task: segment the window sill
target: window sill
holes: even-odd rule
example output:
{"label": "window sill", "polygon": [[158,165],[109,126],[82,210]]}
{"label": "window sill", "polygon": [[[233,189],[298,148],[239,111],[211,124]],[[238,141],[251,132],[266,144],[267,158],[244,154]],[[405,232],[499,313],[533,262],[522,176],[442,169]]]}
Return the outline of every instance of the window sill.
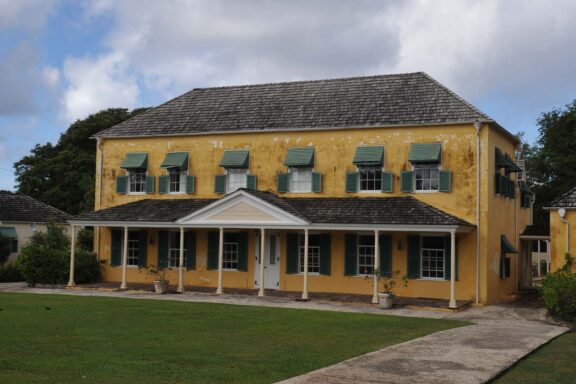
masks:
{"label": "window sill", "polygon": [[[322,275],[318,272],[308,272],[308,276],[320,276]],[[304,274],[304,272],[298,272],[300,273],[292,274],[298,276],[303,276]]]}
{"label": "window sill", "polygon": [[413,280],[424,281],[442,282],[448,282],[451,281],[444,278],[426,278],[420,277]]}
{"label": "window sill", "polygon": [[186,193],[181,191],[180,191],[178,192],[169,192],[166,194],[171,195],[183,195]]}
{"label": "window sill", "polygon": [[367,194],[377,194],[384,193],[380,190],[359,190],[358,193]]}
{"label": "window sill", "polygon": [[127,195],[136,196],[142,195],[146,195],[146,192],[127,192]]}
{"label": "window sill", "polygon": [[434,193],[438,193],[441,191],[435,190],[414,190],[413,193],[420,193],[425,194]]}

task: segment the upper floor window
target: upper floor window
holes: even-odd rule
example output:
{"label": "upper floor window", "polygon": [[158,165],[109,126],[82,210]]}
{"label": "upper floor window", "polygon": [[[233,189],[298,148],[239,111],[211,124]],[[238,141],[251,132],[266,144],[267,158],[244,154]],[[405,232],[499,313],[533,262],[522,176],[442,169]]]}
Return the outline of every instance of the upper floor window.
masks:
{"label": "upper floor window", "polygon": [[185,191],[186,185],[186,180],[187,172],[183,171],[179,168],[168,168],[169,178],[169,187],[168,189],[169,193],[180,193]]}
{"label": "upper floor window", "polygon": [[290,192],[312,192],[312,168],[299,168],[292,167],[290,170]]}
{"label": "upper floor window", "polygon": [[167,153],[161,167],[167,169],[168,176],[167,180],[163,177],[159,179],[159,183],[165,183],[161,187],[161,193],[184,193],[186,190],[188,163],[188,152],[173,152]]}
{"label": "upper floor window", "polygon": [[138,168],[133,168],[128,170],[128,176],[129,180],[128,185],[129,188],[128,193],[146,193],[146,169]]}
{"label": "upper floor window", "polygon": [[358,165],[359,181],[359,191],[382,191],[382,168],[379,166],[370,166]]}
{"label": "upper floor window", "polygon": [[418,191],[438,191],[439,187],[439,164],[414,164],[413,168],[414,172],[415,190]]}
{"label": "upper floor window", "polygon": [[227,179],[227,184],[226,189],[227,193],[232,192],[240,188],[247,188],[247,181],[248,169],[226,169]]}
{"label": "upper floor window", "polygon": [[383,172],[384,158],[384,146],[361,146],[356,148],[355,155],[353,161],[357,168],[357,172],[347,172],[345,186],[346,192],[392,192],[392,187],[393,177],[391,172]]}

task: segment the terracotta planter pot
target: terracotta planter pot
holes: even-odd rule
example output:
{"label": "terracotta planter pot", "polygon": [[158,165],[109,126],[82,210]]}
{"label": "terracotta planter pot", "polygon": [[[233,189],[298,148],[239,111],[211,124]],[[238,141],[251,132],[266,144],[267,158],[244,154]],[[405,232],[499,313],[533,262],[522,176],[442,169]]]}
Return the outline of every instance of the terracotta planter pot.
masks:
{"label": "terracotta planter pot", "polygon": [[378,293],[380,307],[383,309],[390,309],[393,307],[394,303],[394,297],[396,297],[392,294],[384,293]]}
{"label": "terracotta planter pot", "polygon": [[156,280],[158,281],[154,281],[155,292],[158,294],[165,294],[167,290],[168,285],[168,281],[166,280]]}

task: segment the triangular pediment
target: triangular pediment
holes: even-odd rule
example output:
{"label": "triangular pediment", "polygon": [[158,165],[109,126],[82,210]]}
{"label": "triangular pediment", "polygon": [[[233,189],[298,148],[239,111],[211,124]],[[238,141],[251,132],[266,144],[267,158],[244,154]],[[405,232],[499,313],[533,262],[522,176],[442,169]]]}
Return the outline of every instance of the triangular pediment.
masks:
{"label": "triangular pediment", "polygon": [[184,224],[239,225],[263,224],[274,225],[302,225],[308,223],[304,220],[286,211],[243,190],[239,190],[189,215],[178,220],[178,224]]}

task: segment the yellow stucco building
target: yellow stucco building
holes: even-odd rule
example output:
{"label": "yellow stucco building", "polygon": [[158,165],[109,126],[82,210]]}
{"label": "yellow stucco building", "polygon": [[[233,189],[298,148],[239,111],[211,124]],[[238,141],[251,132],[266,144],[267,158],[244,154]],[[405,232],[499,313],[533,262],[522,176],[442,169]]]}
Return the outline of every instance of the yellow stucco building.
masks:
{"label": "yellow stucco building", "polygon": [[398,269],[409,277],[409,286],[397,290],[399,296],[445,299],[452,308],[459,302],[489,303],[514,295],[519,286],[519,236],[531,221],[532,194],[519,179],[524,171],[513,158],[519,141],[497,123],[424,73],[342,79],[196,89],[123,123],[97,134],[96,210],[70,221],[74,226],[87,225],[96,227],[95,253],[106,262],[104,278],[125,288],[133,282],[152,282],[142,267],[152,264],[167,268],[168,279],[181,291],[188,287],[210,287],[219,293],[229,288],[253,289],[262,296],[268,290],[297,291],[306,299],[320,292],[374,295],[381,288],[373,284],[375,272],[385,276]]}
{"label": "yellow stucco building", "polygon": [[[550,206],[545,208],[550,212],[550,230],[549,234],[550,244],[550,271],[557,271],[565,266],[568,254],[573,258],[576,256],[574,251],[576,248],[576,236],[574,235],[576,226],[576,188],[573,188],[550,203]],[[572,270],[576,273],[576,263],[572,263]]]}

